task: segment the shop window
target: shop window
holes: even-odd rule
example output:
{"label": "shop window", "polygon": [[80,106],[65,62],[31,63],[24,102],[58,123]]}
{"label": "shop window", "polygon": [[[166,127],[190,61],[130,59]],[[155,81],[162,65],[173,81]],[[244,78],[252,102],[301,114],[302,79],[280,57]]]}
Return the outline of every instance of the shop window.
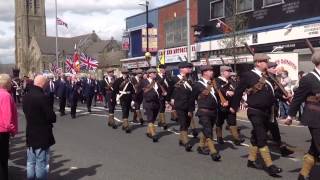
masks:
{"label": "shop window", "polygon": [[263,7],[275,6],[276,5],[283,4],[284,2],[284,0],[263,0]]}
{"label": "shop window", "polygon": [[251,11],[255,10],[254,9],[254,0],[236,0],[237,7],[236,10],[237,8],[237,13],[243,13]]}
{"label": "shop window", "polygon": [[215,0],[210,2],[210,20],[215,20],[213,19],[221,18],[225,16],[225,10],[224,6],[225,6],[224,0]]}
{"label": "shop window", "polygon": [[187,39],[187,26],[186,19],[185,17],[183,18],[175,19],[175,20],[168,22],[165,25],[166,44],[166,48],[168,48],[182,46],[186,45]]}

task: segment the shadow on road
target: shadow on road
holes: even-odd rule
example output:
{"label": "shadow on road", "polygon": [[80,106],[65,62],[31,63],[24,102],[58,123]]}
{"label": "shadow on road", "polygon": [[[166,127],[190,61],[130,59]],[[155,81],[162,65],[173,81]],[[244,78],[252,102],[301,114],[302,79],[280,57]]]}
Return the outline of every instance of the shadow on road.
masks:
{"label": "shadow on road", "polygon": [[[71,161],[70,159],[66,159],[63,155],[57,154],[53,151],[51,151],[51,157],[50,170],[49,179],[58,180],[72,180],[87,179],[84,177],[93,176],[97,173],[97,168],[101,167],[103,164],[98,164],[83,168],[69,168],[71,167],[66,168],[65,165],[66,163]],[[9,180],[22,180],[26,179],[26,149],[25,132],[20,132],[11,140],[10,151],[9,176]]]}

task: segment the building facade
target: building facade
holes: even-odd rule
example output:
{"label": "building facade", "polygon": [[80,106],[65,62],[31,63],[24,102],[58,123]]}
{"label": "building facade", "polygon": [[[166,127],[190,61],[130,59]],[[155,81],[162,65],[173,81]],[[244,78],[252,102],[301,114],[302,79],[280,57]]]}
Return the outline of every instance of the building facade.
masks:
{"label": "building facade", "polygon": [[[243,43],[249,44],[255,52],[266,52],[264,53],[277,52],[278,54],[285,53],[296,53],[298,60],[294,63],[298,70],[310,71],[312,65],[309,61],[311,54],[304,40],[308,38],[315,48],[320,46],[320,11],[318,10],[320,6],[320,1],[316,0],[237,0],[202,0],[198,2],[199,9],[198,13],[199,21],[198,26],[201,26],[201,34],[198,40],[197,47],[198,58],[201,59],[208,55],[213,64],[221,64],[220,57],[225,57],[227,53],[226,49],[231,48],[226,45],[226,39],[232,42],[232,37],[236,37],[235,47],[233,52],[238,57],[239,64],[252,62],[252,57],[244,47]],[[230,27],[223,29],[228,32],[222,31],[220,20],[227,24]],[[290,59],[286,59],[285,62],[292,63]],[[237,23],[233,23],[235,19],[237,19]],[[284,59],[278,59],[277,62],[281,61]],[[238,32],[233,34],[234,30]],[[233,60],[229,62],[235,63]]]}

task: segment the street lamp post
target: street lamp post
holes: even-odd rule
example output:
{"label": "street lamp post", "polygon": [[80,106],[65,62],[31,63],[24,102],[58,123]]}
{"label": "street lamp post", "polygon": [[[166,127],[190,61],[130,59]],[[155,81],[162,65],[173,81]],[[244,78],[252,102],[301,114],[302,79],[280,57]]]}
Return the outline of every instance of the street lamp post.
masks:
{"label": "street lamp post", "polygon": [[138,5],[145,6],[146,10],[146,49],[145,56],[147,63],[148,61],[149,67],[150,65],[151,55],[149,51],[149,2],[150,1],[146,0],[145,4],[140,4]]}

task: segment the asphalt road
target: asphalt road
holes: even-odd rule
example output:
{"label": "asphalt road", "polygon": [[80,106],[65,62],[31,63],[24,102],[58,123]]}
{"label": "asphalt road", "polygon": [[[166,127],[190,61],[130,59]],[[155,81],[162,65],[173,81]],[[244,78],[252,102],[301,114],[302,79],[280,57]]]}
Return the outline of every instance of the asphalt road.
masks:
{"label": "asphalt road", "polygon": [[[79,105],[77,119],[70,119],[69,109],[67,109],[67,115],[62,117],[58,116],[57,122],[54,128],[54,132],[57,143],[51,149],[50,179],[57,180],[162,180],[236,180],[240,179],[253,180],[262,180],[279,179],[290,180],[297,179],[298,173],[301,167],[303,154],[308,150],[310,142],[310,136],[307,128],[298,126],[288,127],[284,126],[280,126],[283,140],[292,148],[297,152],[289,158],[281,158],[276,148],[272,148],[272,154],[275,164],[283,168],[284,171],[279,178],[270,178],[265,171],[250,169],[246,167],[251,126],[250,123],[244,120],[239,121],[241,132],[246,141],[242,146],[235,146],[230,142],[216,146],[220,151],[222,158],[222,162],[213,162],[209,156],[200,155],[196,151],[197,144],[193,148],[193,152],[185,152],[183,148],[178,146],[178,127],[174,122],[168,121],[171,126],[167,132],[158,127],[157,130],[161,137],[158,143],[152,143],[150,139],[145,136],[146,126],[134,125],[134,129],[131,134],[127,134],[119,128],[117,130],[107,127],[106,122],[106,113],[103,107],[94,107],[92,114],[87,114],[85,106]],[[13,180],[21,180],[25,179],[26,150],[25,145],[25,120],[21,110],[19,107],[19,134],[13,139],[11,144],[10,177]],[[320,168],[319,163],[313,170],[311,179],[316,180],[320,180]],[[121,112],[117,109],[116,116],[117,120],[121,121]],[[229,132],[224,131],[224,135],[226,140],[230,139]],[[194,143],[198,142],[198,138],[192,138]],[[169,113],[166,118],[169,119]]]}

